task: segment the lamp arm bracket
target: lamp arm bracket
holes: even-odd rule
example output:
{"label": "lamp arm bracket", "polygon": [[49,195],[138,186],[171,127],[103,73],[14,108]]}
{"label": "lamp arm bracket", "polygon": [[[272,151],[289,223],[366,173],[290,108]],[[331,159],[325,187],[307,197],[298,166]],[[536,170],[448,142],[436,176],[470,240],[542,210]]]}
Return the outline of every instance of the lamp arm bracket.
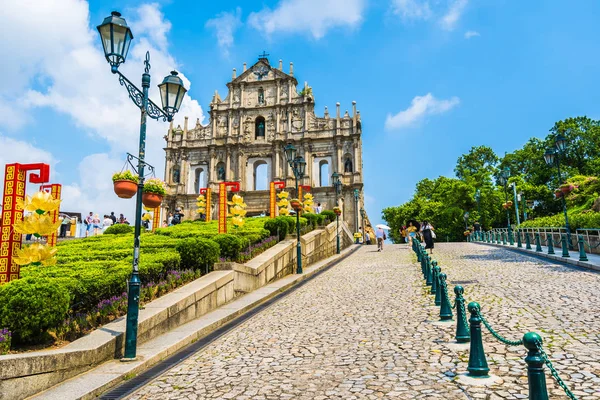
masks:
{"label": "lamp arm bracket", "polygon": [[[119,80],[120,84],[126,88],[129,94],[130,98],[138,108],[143,109],[143,103],[144,97],[143,92],[139,89],[118,70]],[[155,104],[152,100],[148,99],[148,103],[146,108],[147,116],[153,119],[157,120],[170,121],[171,119],[162,109]]]}
{"label": "lamp arm bracket", "polygon": [[132,163],[133,160],[137,160],[138,164],[138,167],[141,163],[144,167],[148,167],[149,171],[146,175],[147,176],[154,175],[155,170],[153,166],[149,164],[135,156],[129,153],[127,153],[127,161],[130,165],[136,174],[140,174],[139,173],[137,166]]}

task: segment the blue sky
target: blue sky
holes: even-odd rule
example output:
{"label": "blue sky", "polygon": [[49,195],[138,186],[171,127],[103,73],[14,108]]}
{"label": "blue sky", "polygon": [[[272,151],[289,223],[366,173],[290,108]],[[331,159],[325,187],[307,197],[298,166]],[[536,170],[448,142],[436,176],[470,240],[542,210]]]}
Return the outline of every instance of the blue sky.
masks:
{"label": "blue sky", "polygon": [[[243,62],[253,64],[264,49],[269,53],[272,65],[282,58],[285,71],[292,60],[296,78],[312,86],[320,114],[327,105],[331,111],[339,100],[343,113],[355,99],[362,116],[366,207],[373,222],[379,222],[381,208],[399,204],[410,198],[417,180],[452,174],[456,159],[474,145],[489,145],[499,154],[519,148],[530,136],[544,136],[556,120],[583,114],[598,119],[600,55],[596,44],[600,29],[594,17],[600,14],[600,2],[594,1],[412,0],[274,0],[258,2],[177,0],[150,2],[131,1],[29,0],[5,5],[5,22],[0,28],[0,51],[10,55],[0,66],[6,81],[0,87],[0,168],[6,163],[44,161],[52,163],[52,181],[64,184],[64,209],[104,213],[110,211],[132,213],[134,202],[119,200],[112,194],[110,175],[123,166],[124,151],[136,153],[139,115],[103,59],[95,27],[112,9],[120,10],[132,28],[135,39],[127,62],[121,70],[138,84],[143,67],[141,60],[146,50],[151,50],[153,98],[158,102],[156,86],[172,68],[177,68],[191,86],[181,114],[207,122],[205,111],[215,90],[224,95],[234,67],[241,71]],[[162,173],[165,124],[152,121],[149,126],[148,158]]]}

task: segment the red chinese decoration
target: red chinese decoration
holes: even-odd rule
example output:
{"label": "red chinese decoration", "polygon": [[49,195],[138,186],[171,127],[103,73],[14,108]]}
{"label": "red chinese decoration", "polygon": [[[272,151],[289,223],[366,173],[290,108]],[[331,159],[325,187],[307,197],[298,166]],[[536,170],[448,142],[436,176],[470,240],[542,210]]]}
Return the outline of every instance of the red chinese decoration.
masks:
{"label": "red chinese decoration", "polygon": [[19,278],[20,270],[19,265],[13,263],[13,253],[21,248],[22,235],[13,231],[12,225],[16,222],[21,221],[23,217],[23,210],[17,210],[17,200],[25,198],[27,171],[39,171],[39,173],[31,173],[29,176],[29,183],[42,184],[49,182],[50,169],[49,165],[41,163],[31,164],[24,164],[14,163],[12,164],[7,164],[5,168],[2,216],[0,226],[0,284],[8,283],[12,280]]}
{"label": "red chinese decoration", "polygon": [[227,219],[226,221],[227,213],[227,193],[228,187],[231,192],[239,192],[240,188],[240,182],[221,182],[219,185],[219,233],[227,233]]}
{"label": "red chinese decoration", "polygon": [[282,189],[286,186],[284,181],[274,181],[270,183],[270,218],[275,218],[277,213],[276,210],[277,210],[276,205],[276,189]]}

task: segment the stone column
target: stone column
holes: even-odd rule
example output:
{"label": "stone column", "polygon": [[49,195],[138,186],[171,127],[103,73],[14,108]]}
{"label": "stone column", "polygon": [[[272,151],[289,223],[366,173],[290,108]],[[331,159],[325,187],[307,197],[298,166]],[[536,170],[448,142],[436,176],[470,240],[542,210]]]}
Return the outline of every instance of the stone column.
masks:
{"label": "stone column", "polygon": [[233,175],[231,165],[231,158],[230,149],[228,146],[226,149],[226,179],[229,180],[233,180]]}
{"label": "stone column", "polygon": [[241,83],[240,86],[240,107],[244,107],[244,83]]}
{"label": "stone column", "polygon": [[209,153],[208,176],[209,187],[211,183],[215,182],[216,178],[215,173],[216,164],[215,161],[216,159],[215,150],[210,148]]}
{"label": "stone column", "polygon": [[280,102],[280,89],[281,91],[280,82],[282,81],[278,80],[277,81],[276,98],[276,104],[279,104]]}

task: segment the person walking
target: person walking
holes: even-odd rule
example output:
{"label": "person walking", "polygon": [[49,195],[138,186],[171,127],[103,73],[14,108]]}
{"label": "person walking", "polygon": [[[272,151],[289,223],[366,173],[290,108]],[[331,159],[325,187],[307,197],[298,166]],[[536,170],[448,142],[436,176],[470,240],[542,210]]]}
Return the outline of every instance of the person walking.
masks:
{"label": "person walking", "polygon": [[424,221],[421,227],[421,233],[425,242],[425,250],[429,249],[431,255],[434,247],[434,240],[433,240],[435,237],[434,228],[428,221]]}
{"label": "person walking", "polygon": [[417,228],[414,226],[412,221],[410,221],[409,220],[408,225],[405,230],[408,240],[408,244],[412,246],[412,240],[414,240],[416,238]]}
{"label": "person walking", "polygon": [[90,236],[90,233],[93,233],[93,212],[89,212],[89,214],[84,220],[85,225],[86,229],[86,237]]}
{"label": "person walking", "polygon": [[[105,232],[107,228],[113,225],[113,219],[110,217],[112,216],[104,215],[102,233],[104,233]],[[115,214],[111,215],[114,216],[114,215]]]}
{"label": "person walking", "polygon": [[315,214],[320,214],[322,211],[323,210],[320,201],[318,204],[317,202],[317,206],[313,209],[315,209]]}
{"label": "person walking", "polygon": [[100,234],[102,230],[102,226],[100,218],[98,214],[95,214],[92,221],[94,230],[93,229],[93,234],[94,236]]}
{"label": "person walking", "polygon": [[378,228],[376,232],[376,239],[378,248],[377,252],[383,251],[383,246],[385,238],[386,240],[386,235],[383,229],[382,228]]}

